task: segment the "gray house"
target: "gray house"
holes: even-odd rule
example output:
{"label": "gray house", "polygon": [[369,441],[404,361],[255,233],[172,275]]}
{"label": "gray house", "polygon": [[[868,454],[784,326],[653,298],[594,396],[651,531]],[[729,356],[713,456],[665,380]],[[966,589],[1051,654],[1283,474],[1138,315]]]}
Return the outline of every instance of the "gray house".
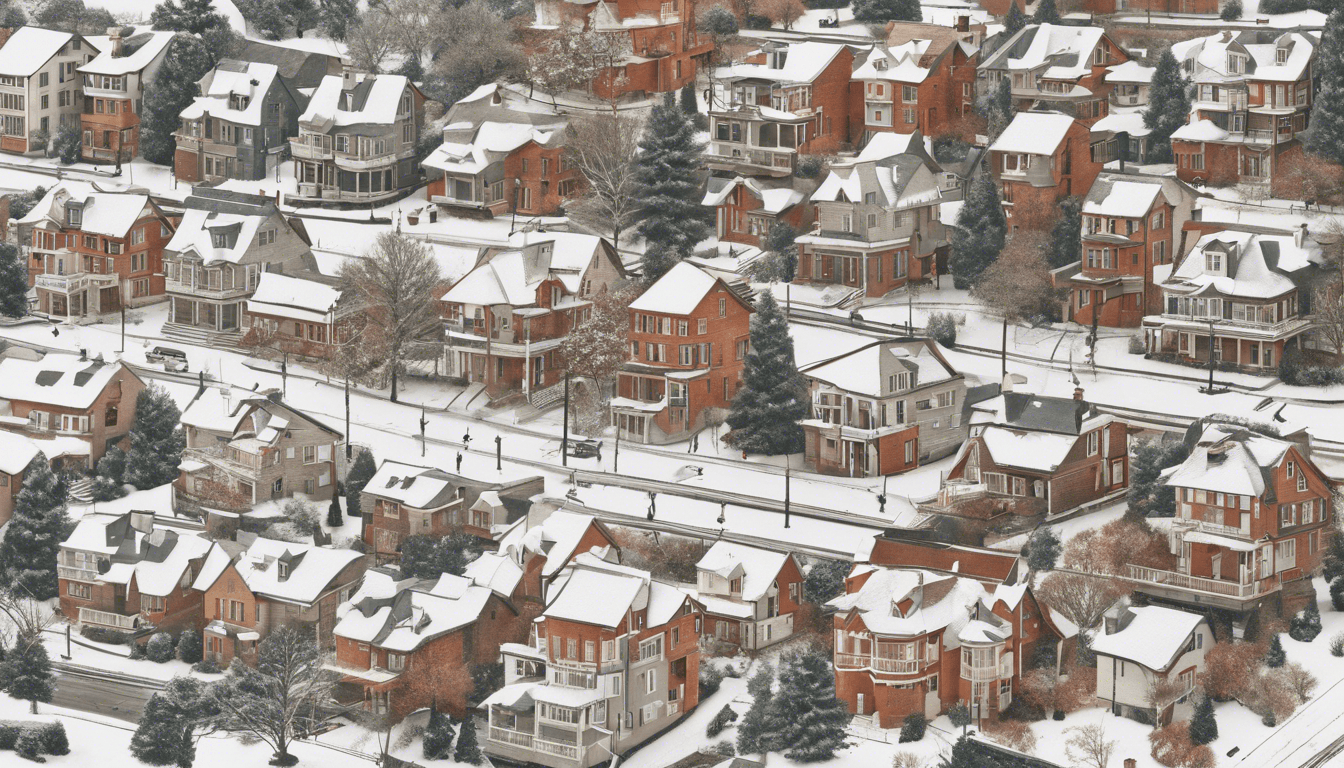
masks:
{"label": "gray house", "polygon": [[275,43],[252,40],[242,42],[235,55],[239,61],[268,64],[276,66],[280,79],[294,92],[299,93],[300,89],[315,89],[327,75],[341,73],[340,57],[333,54],[326,54],[289,47]]}
{"label": "gray house", "polygon": [[274,64],[225,59],[199,81],[201,95],[182,111],[174,165],[178,180],[194,182],[230,179],[255,180],[265,178],[288,148],[288,139],[297,132],[297,121],[304,97],[286,85]]}

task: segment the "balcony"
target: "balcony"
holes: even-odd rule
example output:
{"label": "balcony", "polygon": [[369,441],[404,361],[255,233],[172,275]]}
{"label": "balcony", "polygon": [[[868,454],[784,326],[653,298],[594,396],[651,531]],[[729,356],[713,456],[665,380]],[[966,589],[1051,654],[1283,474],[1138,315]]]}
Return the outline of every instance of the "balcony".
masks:
{"label": "balcony", "polygon": [[79,623],[99,626],[128,631],[138,630],[141,618],[138,614],[126,615],[84,607],[79,607]]}
{"label": "balcony", "polygon": [[114,274],[79,273],[68,275],[41,274],[35,277],[35,287],[59,293],[70,294],[91,287],[97,288],[113,286],[117,284],[118,276]]}
{"label": "balcony", "polygon": [[1000,668],[996,665],[992,666],[975,667],[966,665],[962,665],[961,670],[961,678],[975,682],[985,682],[996,681],[1002,676]]}
{"label": "balcony", "polygon": [[577,761],[580,756],[580,750],[577,744],[567,744],[545,740],[531,734],[492,726],[489,730],[488,740],[495,742]]}
{"label": "balcony", "polygon": [[86,582],[97,582],[99,574],[96,570],[63,565],[58,565],[58,578]]}
{"label": "balcony", "polygon": [[221,283],[186,282],[170,278],[165,280],[165,288],[168,293],[188,294],[200,298],[224,299],[243,296],[249,293],[249,289],[242,285],[237,285],[226,287]]}
{"label": "balcony", "polygon": [[907,660],[857,654],[835,653],[833,665],[838,669],[859,670],[866,669],[881,673],[896,674],[911,674],[920,672],[926,662],[918,659]]}
{"label": "balcony", "polygon": [[292,156],[297,159],[322,160],[332,158],[333,153],[331,137],[326,135],[305,135],[289,139]]}
{"label": "balcony", "polygon": [[[1249,527],[1244,531],[1240,528],[1186,517],[1173,520],[1173,528],[1179,531],[1196,530],[1211,534],[1236,538],[1249,539]],[[1182,514],[1190,514],[1186,511]]]}
{"label": "balcony", "polygon": [[1194,576],[1182,573],[1144,567],[1130,564],[1124,577],[1128,580],[1142,583],[1162,586],[1184,591],[1202,593],[1233,598],[1240,600],[1253,598],[1274,591],[1279,586],[1277,577],[1272,576],[1247,583],[1241,583]]}

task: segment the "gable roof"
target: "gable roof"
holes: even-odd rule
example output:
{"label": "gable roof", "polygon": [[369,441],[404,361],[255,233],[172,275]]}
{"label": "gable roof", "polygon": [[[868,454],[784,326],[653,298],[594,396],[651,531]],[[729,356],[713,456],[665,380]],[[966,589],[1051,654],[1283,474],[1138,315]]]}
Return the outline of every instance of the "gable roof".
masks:
{"label": "gable roof", "polygon": [[961,375],[937,352],[930,339],[912,339],[907,341],[876,341],[844,354],[800,369],[805,376],[823,381],[847,392],[874,397],[885,397],[888,393],[886,376],[905,370],[915,374],[912,389],[949,381]]}
{"label": "gable roof", "polygon": [[443,635],[470,625],[478,620],[494,595],[488,587],[477,584],[472,579],[445,573],[437,580],[424,580],[400,587],[389,575],[376,571],[369,571],[356,594],[338,607],[338,622],[334,630],[336,636],[372,644],[396,652],[410,652]]}
{"label": "gable roof", "polygon": [[384,460],[373,477],[366,483],[364,491],[373,496],[386,498],[416,509],[434,509],[444,506],[459,496],[462,487],[460,479],[439,469],[412,465],[388,460]]}
{"label": "gable roof", "polygon": [[[188,205],[173,237],[164,247],[165,252],[194,255],[207,264],[240,262],[256,242],[257,234],[276,212],[274,208],[259,206],[250,209],[233,205],[207,205],[213,201],[201,200],[196,206]],[[278,216],[280,226],[288,226],[288,221]],[[215,237],[216,233],[222,237],[218,242]]]}
{"label": "gable roof", "polygon": [[343,293],[336,287],[312,280],[288,276],[280,273],[263,272],[254,293],[247,301],[247,311],[270,315],[276,315],[309,322],[324,323],[333,320],[332,315]]}
{"label": "gable roof", "polygon": [[147,210],[153,215],[159,211],[147,195],[103,190],[94,183],[71,181],[62,181],[50,188],[40,201],[17,223],[24,224],[36,224],[49,223],[59,227],[67,227],[67,210],[74,207],[79,209],[81,223],[76,228],[83,232],[117,238],[127,238],[131,229]]}
{"label": "gable roof", "polygon": [[[1309,238],[1301,238],[1300,234],[1241,231],[1228,229],[1201,236],[1190,252],[1163,281],[1155,272],[1155,282],[1169,288],[1185,288],[1187,295],[1217,295],[1252,298],[1272,298],[1291,291],[1314,275],[1322,260],[1322,252],[1318,243]],[[1221,274],[1209,273],[1206,252],[1212,250],[1223,254]]]}
{"label": "gable roof", "polygon": [[151,31],[131,36],[123,41],[123,46],[127,48],[136,47],[128,54],[113,57],[111,49],[102,51],[98,56],[78,68],[79,72],[88,74],[121,75],[140,72],[162,56],[177,33],[169,31]]}
{"label": "gable roof", "polygon": [[1109,634],[1101,633],[1093,636],[1091,646],[1094,653],[1129,660],[1155,671],[1164,672],[1176,661],[1191,635],[1204,620],[1202,615],[1159,606],[1127,607],[1130,617],[1123,629]]}
{"label": "gable roof", "polygon": [[686,261],[680,261],[648,288],[630,304],[629,310],[677,315],[690,315],[715,286],[722,284],[725,294],[736,296],[722,281],[699,267]]}
{"label": "gable roof", "polygon": [[1146,216],[1163,190],[1163,185],[1156,181],[1151,182],[1122,180],[1109,176],[1099,175],[1085,197],[1081,213],[1130,218],[1141,218]]}
{"label": "gable roof", "polygon": [[[211,117],[247,126],[261,126],[264,97],[278,77],[276,65],[257,62],[245,62],[234,59],[223,59],[199,81],[201,96],[196,97],[180,114],[181,119],[194,120],[208,113]],[[235,108],[232,96],[247,97],[247,104],[241,108]],[[281,82],[281,87],[288,88]]]}
{"label": "gable roof", "polygon": [[990,147],[990,151],[995,151],[1052,156],[1064,140],[1075,121],[1072,116],[1055,112],[1033,111],[1016,113],[1012,121]]}
{"label": "gable roof", "polygon": [[405,76],[384,74],[361,74],[354,75],[354,87],[346,90],[344,77],[340,75],[326,75],[310,98],[306,109],[298,119],[304,123],[319,123],[328,128],[364,124],[390,125],[396,121],[399,111],[401,95],[408,87],[415,88]]}
{"label": "gable roof", "polygon": [[[235,556],[217,542],[211,549],[193,587],[200,591],[208,590],[229,566],[233,566],[250,591],[262,597],[305,605],[311,604],[332,586],[333,582],[345,568],[364,556],[352,550],[330,548],[258,537],[250,546]],[[288,563],[288,575],[280,576],[281,562]]]}
{"label": "gable roof", "polygon": [[1090,73],[1091,65],[1090,55],[1106,34],[1101,27],[1082,27],[1048,24],[1030,24],[1011,37],[983,60],[978,69],[1019,70],[1035,70],[1044,68],[1041,77],[1062,80],[1077,79]]}
{"label": "gable roof", "polygon": [[1009,391],[975,404],[972,409],[981,415],[975,419],[978,423],[991,423],[1017,429],[1047,432],[1076,436],[1082,433],[1084,422],[1099,415],[1094,406],[1084,400]]}
{"label": "gable roof", "polygon": [[[1197,83],[1228,83],[1249,80],[1257,81],[1294,82],[1305,76],[1308,67],[1315,56],[1316,42],[1311,36],[1297,32],[1258,29],[1238,31],[1226,30],[1210,36],[1175,43],[1170,47],[1177,61],[1193,61],[1192,80]],[[1232,73],[1229,68],[1229,53],[1239,53],[1245,56],[1245,71]],[[1282,48],[1287,54],[1282,64],[1278,60],[1278,52]]]}
{"label": "gable roof", "polygon": [[51,353],[40,360],[34,361],[15,358],[0,359],[0,399],[24,401],[65,407],[80,410],[90,408],[96,399],[119,373],[138,379],[132,371],[119,362],[107,363],[99,359],[89,359],[67,354]]}
{"label": "gable roof", "polygon": [[[24,26],[12,33],[0,48],[0,75],[31,77],[65,46],[78,36],[71,33],[31,26]],[[90,46],[89,50],[96,53],[96,49]]]}
{"label": "gable roof", "polygon": [[912,568],[967,576],[984,581],[1003,583],[1014,581],[1019,576],[1019,554],[1008,551],[916,539],[898,535],[882,535],[872,538],[869,550],[855,553],[855,561],[887,566]]}
{"label": "gable roof", "polygon": [[696,565],[697,569],[710,571],[724,578],[734,578],[733,574],[740,574],[742,578],[742,600],[755,601],[763,597],[777,578],[786,563],[792,556],[786,552],[779,552],[722,540],[715,542]]}
{"label": "gable roof", "polygon": [[761,201],[759,212],[771,215],[781,214],[804,200],[806,196],[803,192],[795,188],[795,177],[790,176],[784,179],[760,179],[737,176],[731,179],[711,177],[708,182],[706,194],[702,201],[703,206],[717,206],[723,204],[736,188],[741,187],[754,197]]}
{"label": "gable roof", "polygon": [[[515,307],[530,307],[538,303],[537,289],[542,283],[549,280],[558,280],[568,293],[578,295],[585,277],[599,255],[610,255],[609,246],[603,238],[579,233],[546,233],[539,238],[528,233],[519,233],[510,238],[509,249],[491,249],[482,255],[475,266],[440,297],[442,301],[475,305],[507,305]],[[611,259],[618,272],[624,274],[619,259]]]}
{"label": "gable roof", "polygon": [[829,43],[808,41],[787,44],[783,67],[773,67],[766,64],[737,64],[730,67],[726,79],[762,79],[785,83],[811,83],[826,70],[846,46]]}
{"label": "gable roof", "polygon": [[1293,446],[1291,442],[1267,436],[1241,426],[1214,422],[1206,425],[1189,456],[1167,478],[1164,484],[1174,487],[1186,487],[1200,490],[1258,497],[1273,496],[1273,472]]}
{"label": "gable roof", "polygon": [[295,87],[316,87],[321,79],[296,81],[310,61],[316,58],[324,59],[323,68],[329,70],[340,62],[338,56],[288,46],[277,43],[248,39],[241,41],[238,57],[243,60],[274,65],[281,78],[294,81]]}
{"label": "gable roof", "polygon": [[[847,593],[831,600],[826,605],[844,613],[856,613],[869,631],[881,635],[911,638],[942,630],[942,647],[948,650],[960,647],[963,642],[998,642],[1011,635],[1012,627],[1008,622],[992,612],[993,593],[975,579],[914,569],[891,568],[860,564],[854,566],[847,580]],[[853,580],[866,577],[855,589]]]}
{"label": "gable roof", "polygon": [[500,543],[502,550],[510,546],[517,547],[520,553],[531,552],[543,555],[547,558],[541,572],[544,577],[554,576],[568,564],[572,558],[583,553],[577,551],[580,541],[590,528],[596,528],[610,543],[615,540],[603,523],[592,516],[559,509],[551,513],[544,521],[525,530],[520,526]]}

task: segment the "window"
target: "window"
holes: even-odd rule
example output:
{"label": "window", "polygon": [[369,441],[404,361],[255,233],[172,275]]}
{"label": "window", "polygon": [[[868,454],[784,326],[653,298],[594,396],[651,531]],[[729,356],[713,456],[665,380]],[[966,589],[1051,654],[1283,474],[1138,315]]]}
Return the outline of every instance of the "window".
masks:
{"label": "window", "polygon": [[707,318],[699,318],[697,321],[697,335],[703,335],[707,333]]}
{"label": "window", "polygon": [[645,692],[652,695],[657,689],[657,669],[650,669],[645,674],[646,688]]}
{"label": "window", "polygon": [[[902,101],[906,103],[915,103],[917,100],[917,87],[910,85],[902,85]],[[907,120],[907,122],[912,122],[914,121]]]}
{"label": "window", "polygon": [[91,595],[91,585],[78,583],[70,580],[67,584],[67,593],[69,596],[81,599],[90,599]]}
{"label": "window", "polygon": [[719,298],[719,317],[726,317],[726,298]]}
{"label": "window", "polygon": [[166,597],[160,596],[152,596],[142,594],[140,598],[140,608],[142,612],[150,613],[163,612],[166,608]]}
{"label": "window", "polygon": [[1099,432],[1094,431],[1087,434],[1087,456],[1096,456],[1099,450]]}
{"label": "window", "polygon": [[743,360],[749,350],[749,338],[745,338],[737,341],[735,346],[736,348],[736,360]]}
{"label": "window", "polygon": [[405,657],[403,654],[391,653],[387,653],[387,667],[389,671],[403,671],[405,668]]}

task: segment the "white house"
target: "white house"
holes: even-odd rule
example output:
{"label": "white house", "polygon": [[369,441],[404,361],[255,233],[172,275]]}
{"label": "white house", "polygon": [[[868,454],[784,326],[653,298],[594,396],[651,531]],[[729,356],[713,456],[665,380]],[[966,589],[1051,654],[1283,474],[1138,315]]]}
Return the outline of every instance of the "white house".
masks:
{"label": "white house", "polygon": [[759,649],[786,639],[794,633],[794,614],[802,599],[803,578],[801,569],[793,555],[720,540],[711,547],[697,564],[697,588],[693,595],[704,607],[706,618],[704,635],[748,649]]}
{"label": "white house", "polygon": [[1109,704],[1115,714],[1151,721],[1159,716],[1152,693],[1162,681],[1177,682],[1180,688],[1166,695],[1160,718],[1165,722],[1188,717],[1193,709],[1190,693],[1204,667],[1205,653],[1215,643],[1210,625],[1202,615],[1159,606],[1135,607],[1118,603],[1105,617],[1102,634],[1095,636],[1091,647],[1096,655],[1098,699]]}

